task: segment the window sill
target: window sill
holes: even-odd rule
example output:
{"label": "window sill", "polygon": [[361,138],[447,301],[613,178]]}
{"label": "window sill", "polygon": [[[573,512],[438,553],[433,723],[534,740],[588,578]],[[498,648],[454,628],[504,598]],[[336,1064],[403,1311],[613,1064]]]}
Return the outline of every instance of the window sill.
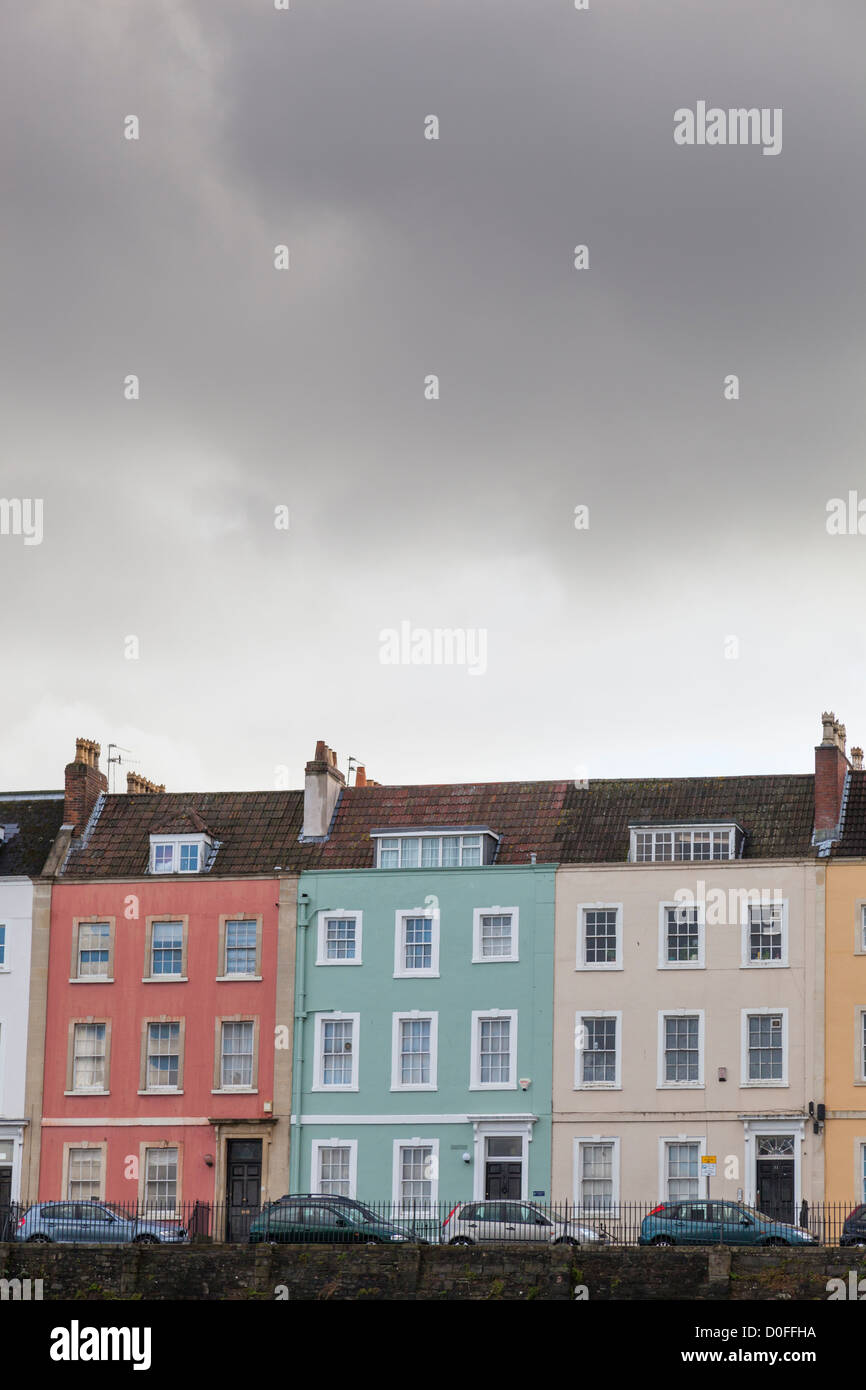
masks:
{"label": "window sill", "polygon": [[357,1093],[359,1089],[358,1085],[345,1086],[314,1084],[311,1088],[311,1092],[323,1094],[336,1094]]}
{"label": "window sill", "polygon": [[742,1089],[777,1089],[789,1087],[789,1082],[785,1080],[762,1079],[760,1080],[745,1080],[740,1083]]}
{"label": "window sill", "polygon": [[574,971],[581,972],[622,971],[624,967],[621,963],[577,963]]}
{"label": "window sill", "polygon": [[787,960],[781,961],[756,961],[742,962],[739,969],[753,969],[757,970],[778,969],[790,968],[789,964]]}
{"label": "window sill", "polygon": [[392,1093],[419,1092],[434,1092],[438,1090],[438,1084],[434,1084],[418,1083],[420,1084],[393,1085],[389,1088]]}
{"label": "window sill", "polygon": [[111,1094],[109,1090],[89,1089],[91,1090],[64,1090],[63,1096],[88,1098],[92,1097],[107,1096]]}
{"label": "window sill", "polygon": [[258,1094],[258,1087],[222,1087],[220,1088],[212,1088],[211,1094],[216,1095],[230,1094],[233,1095],[253,1095]]}
{"label": "window sill", "polygon": [[518,1090],[517,1082],[509,1083],[488,1083],[472,1082],[468,1089],[471,1091],[495,1091]]}
{"label": "window sill", "polygon": [[231,974],[233,975],[222,975],[215,977],[216,982],[251,982],[262,981],[263,975]]}
{"label": "window sill", "polygon": [[337,966],[354,966],[363,964],[362,959],[321,959],[317,958],[315,962],[316,966],[326,966],[330,967]]}
{"label": "window sill", "polygon": [[418,969],[398,972],[394,972],[393,978],[396,979],[440,978],[440,972],[436,970]]}
{"label": "window sill", "polygon": [[82,977],[70,977],[68,982],[74,984],[101,984],[114,983],[114,977],[94,976],[86,976]]}
{"label": "window sill", "polygon": [[139,1089],[136,1093],[140,1096],[161,1096],[184,1095],[183,1089],[177,1088],[167,1088],[145,1090]]}
{"label": "window sill", "polygon": [[142,983],[184,983],[188,982],[188,977],[184,976],[163,975],[159,976],[142,977]]}
{"label": "window sill", "polygon": [[688,1082],[672,1082],[658,1083],[656,1089],[661,1090],[673,1091],[682,1090],[692,1090],[705,1089],[705,1083],[702,1081],[690,1081]]}
{"label": "window sill", "polygon": [[486,956],[482,957],[472,956],[471,964],[519,963],[519,957],[512,955],[502,956]]}
{"label": "window sill", "polygon": [[578,1092],[595,1091],[619,1091],[623,1089],[621,1083],[595,1082],[597,1083],[583,1083],[575,1085],[573,1089]]}
{"label": "window sill", "polygon": [[675,962],[660,962],[657,969],[666,971],[677,970],[695,970],[706,969],[705,962],[701,961],[696,962],[690,961]]}

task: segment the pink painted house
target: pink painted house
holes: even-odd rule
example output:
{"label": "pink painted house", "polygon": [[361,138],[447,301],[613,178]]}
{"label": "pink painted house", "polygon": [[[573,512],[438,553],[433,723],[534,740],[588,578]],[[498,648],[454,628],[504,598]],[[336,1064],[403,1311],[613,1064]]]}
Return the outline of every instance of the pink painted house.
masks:
{"label": "pink painted house", "polygon": [[293,978],[297,877],[276,869],[301,830],[302,798],[294,792],[171,795],[131,774],[126,795],[109,795],[98,767],[99,746],[79,739],[75,762],[66,769],[65,831],[70,845],[52,887],[39,1200],[99,1198],[189,1220],[195,1202],[213,1209],[195,1214],[201,1228],[237,1236],[246,1214],[288,1190]]}

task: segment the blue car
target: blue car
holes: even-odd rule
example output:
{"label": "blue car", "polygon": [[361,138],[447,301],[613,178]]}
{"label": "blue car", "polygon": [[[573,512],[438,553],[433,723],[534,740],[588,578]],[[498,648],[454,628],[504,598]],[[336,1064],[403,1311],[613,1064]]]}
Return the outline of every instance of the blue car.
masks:
{"label": "blue car", "polygon": [[124,1212],[122,1208],[113,1208],[107,1204],[94,1201],[79,1202],[62,1201],[33,1204],[20,1220],[15,1233],[16,1240],[45,1243],[135,1243],[139,1244],[180,1243],[187,1240],[187,1230],[180,1224],[172,1221],[142,1219]]}
{"label": "blue car", "polygon": [[816,1245],[818,1239],[802,1228],[774,1220],[752,1208],[734,1202],[697,1200],[664,1203],[654,1208],[642,1221],[638,1244],[662,1246],[690,1244],[703,1245],[717,1244],[751,1246],[785,1246]]}

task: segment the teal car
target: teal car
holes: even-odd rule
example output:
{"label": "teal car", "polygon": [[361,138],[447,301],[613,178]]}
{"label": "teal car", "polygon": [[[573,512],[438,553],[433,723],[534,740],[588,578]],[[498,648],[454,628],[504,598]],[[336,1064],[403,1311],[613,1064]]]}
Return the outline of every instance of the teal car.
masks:
{"label": "teal car", "polygon": [[250,1225],[249,1243],[293,1243],[356,1244],[410,1243],[411,1237],[388,1221],[374,1217],[354,1208],[339,1206],[326,1200],[300,1199],[296,1201],[284,1199],[266,1208]]}
{"label": "teal car", "polygon": [[805,1230],[794,1225],[776,1221],[752,1208],[734,1202],[698,1200],[659,1204],[643,1219],[638,1244],[664,1246],[685,1244],[702,1245],[716,1244],[746,1246],[787,1246],[816,1245],[818,1239]]}

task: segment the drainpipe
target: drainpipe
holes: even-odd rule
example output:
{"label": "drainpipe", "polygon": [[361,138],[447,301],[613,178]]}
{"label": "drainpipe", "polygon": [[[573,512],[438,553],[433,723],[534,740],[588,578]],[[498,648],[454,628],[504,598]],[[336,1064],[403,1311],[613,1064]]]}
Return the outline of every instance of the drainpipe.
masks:
{"label": "drainpipe", "polygon": [[295,980],[295,1016],[292,1089],[292,1104],[294,1112],[294,1123],[290,1153],[290,1192],[298,1192],[300,1181],[302,1139],[301,1106],[303,1102],[302,1085],[304,1050],[304,1024],[307,1016],[306,1003],[306,955],[307,929],[311,915],[311,901],[308,893],[299,891],[297,921],[297,946]]}

